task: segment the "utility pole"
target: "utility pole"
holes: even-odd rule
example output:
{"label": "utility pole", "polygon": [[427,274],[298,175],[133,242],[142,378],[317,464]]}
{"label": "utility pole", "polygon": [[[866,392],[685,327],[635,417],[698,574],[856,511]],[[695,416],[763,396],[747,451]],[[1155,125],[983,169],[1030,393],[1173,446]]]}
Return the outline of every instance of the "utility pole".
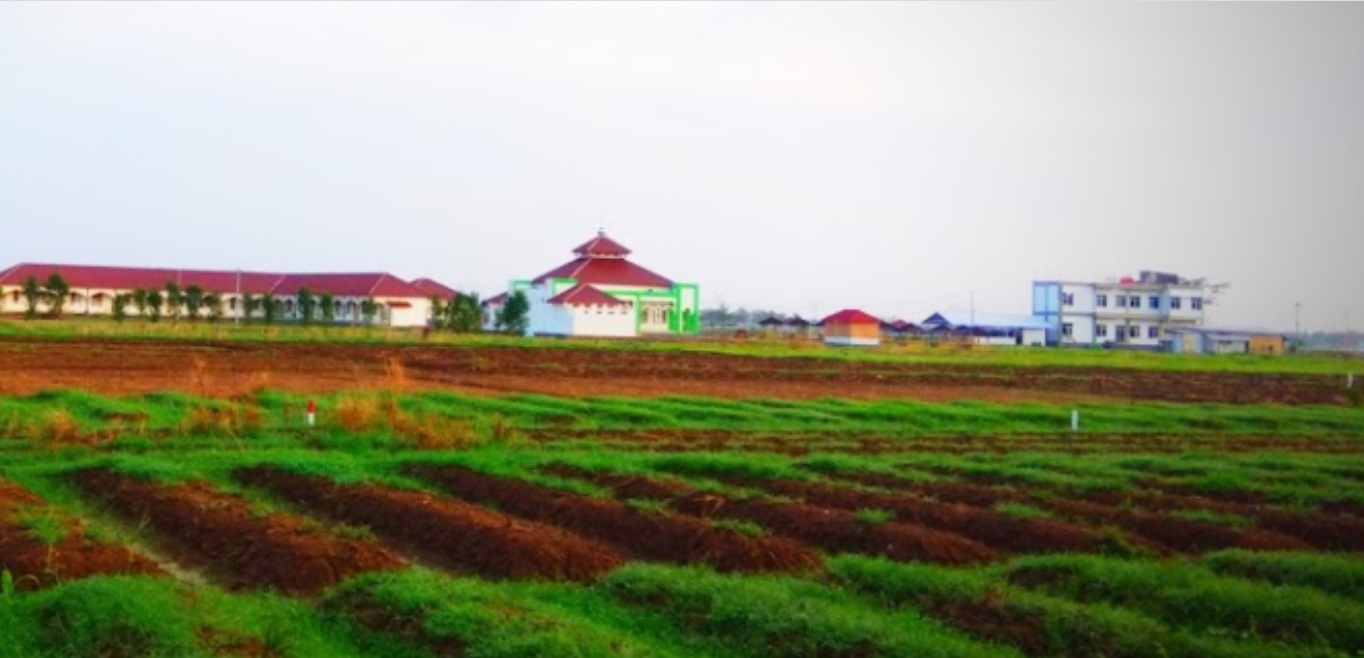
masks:
{"label": "utility pole", "polygon": [[244,307],[241,296],[241,271],[239,267],[236,272],[235,286],[236,288],[236,296],[235,301],[236,311],[234,314],[234,324],[239,325],[241,317],[244,311]]}
{"label": "utility pole", "polygon": [[1295,322],[1294,341],[1300,347],[1302,343],[1300,324],[1300,302],[1295,302]]}
{"label": "utility pole", "polygon": [[970,306],[969,304],[970,312],[970,321],[973,331],[976,324],[975,314],[974,295],[973,290],[969,292]]}

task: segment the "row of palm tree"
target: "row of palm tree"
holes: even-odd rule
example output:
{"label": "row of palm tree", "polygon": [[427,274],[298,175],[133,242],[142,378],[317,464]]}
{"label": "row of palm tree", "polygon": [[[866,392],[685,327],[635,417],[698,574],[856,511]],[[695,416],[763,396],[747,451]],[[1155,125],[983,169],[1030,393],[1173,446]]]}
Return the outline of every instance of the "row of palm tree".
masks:
{"label": "row of palm tree", "polygon": [[[112,313],[115,320],[122,321],[127,318],[129,306],[135,308],[139,316],[156,323],[164,314],[174,321],[184,317],[193,322],[206,316],[209,321],[219,321],[227,314],[226,301],[220,293],[207,292],[195,284],[182,288],[178,283],[169,280],[163,289],[140,289],[114,295],[112,302]],[[56,318],[61,317],[70,294],[70,286],[60,274],[52,273],[44,284],[29,276],[23,284],[21,293],[26,302],[25,317],[37,318],[39,302],[48,304],[48,316]],[[297,318],[303,325],[312,324],[319,319],[326,324],[335,323],[338,304],[332,294],[316,295],[305,287],[296,292]],[[284,301],[268,292],[258,297],[245,293],[240,299],[244,319],[251,320],[258,316],[269,325],[283,318],[285,308]],[[374,299],[365,299],[357,306],[365,325],[373,324],[380,311],[380,306]]]}

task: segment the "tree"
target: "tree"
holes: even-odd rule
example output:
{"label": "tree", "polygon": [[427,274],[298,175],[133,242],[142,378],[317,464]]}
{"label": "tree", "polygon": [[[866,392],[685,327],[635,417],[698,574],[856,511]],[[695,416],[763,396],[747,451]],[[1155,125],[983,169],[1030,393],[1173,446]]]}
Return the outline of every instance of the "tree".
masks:
{"label": "tree", "polygon": [[172,320],[178,320],[183,300],[183,295],[179,286],[176,282],[168,281],[165,285],[165,293],[164,302],[167,309],[167,313]]}
{"label": "tree", "polygon": [[146,301],[150,314],[150,318],[152,322],[157,322],[161,314],[161,310],[164,302],[164,299],[160,291],[153,290],[147,293]]}
{"label": "tree", "polygon": [[132,300],[134,305],[137,310],[140,317],[146,318],[149,301],[149,296],[147,291],[143,289],[135,289],[132,294]]}
{"label": "tree", "polygon": [[22,293],[26,303],[25,317],[31,319],[37,316],[37,305],[43,294],[42,290],[36,279],[31,276],[24,281]]}
{"label": "tree", "polygon": [[430,298],[430,310],[429,325],[434,329],[438,329],[442,328],[445,321],[445,317],[447,313],[447,306],[443,304],[442,299],[439,295],[433,294]]}
{"label": "tree", "polygon": [[320,296],[321,314],[323,322],[329,325],[335,323],[336,307],[337,303],[333,295],[329,293],[325,293]]}
{"label": "tree", "polygon": [[114,295],[112,302],[112,309],[113,317],[116,321],[121,322],[127,317],[127,307],[132,301],[132,295],[127,293],[119,293]]}
{"label": "tree", "polygon": [[271,293],[265,293],[260,300],[263,310],[264,321],[268,324],[273,324],[279,309],[279,302]]}
{"label": "tree", "polygon": [[495,326],[497,330],[512,334],[523,335],[526,330],[528,323],[529,303],[523,291],[518,290],[510,296],[496,315]]}
{"label": "tree", "polygon": [[202,288],[196,285],[190,285],[185,289],[183,297],[187,314],[190,320],[197,320],[201,309],[204,305],[205,301],[205,294]]}
{"label": "tree", "polygon": [[49,298],[50,306],[50,314],[54,317],[60,317],[61,315],[70,290],[70,286],[60,274],[54,272],[48,277],[45,288],[46,293]]}
{"label": "tree", "polygon": [[223,297],[215,293],[210,293],[204,297],[203,303],[208,312],[210,321],[215,322],[221,320],[225,313],[225,303]]}
{"label": "tree", "polygon": [[248,293],[243,295],[240,300],[242,316],[245,320],[250,320],[261,307],[262,300]]}
{"label": "tree", "polygon": [[458,295],[447,308],[448,320],[448,325],[451,330],[457,333],[476,333],[480,331],[482,326],[482,321],[479,297],[477,293],[469,293]]}
{"label": "tree", "polygon": [[318,303],[316,298],[307,287],[299,289],[296,295],[299,315],[302,324],[307,325],[311,324],[315,315]]}
{"label": "tree", "polygon": [[377,314],[378,310],[378,306],[373,298],[367,298],[361,302],[360,308],[364,323],[367,326],[372,325]]}

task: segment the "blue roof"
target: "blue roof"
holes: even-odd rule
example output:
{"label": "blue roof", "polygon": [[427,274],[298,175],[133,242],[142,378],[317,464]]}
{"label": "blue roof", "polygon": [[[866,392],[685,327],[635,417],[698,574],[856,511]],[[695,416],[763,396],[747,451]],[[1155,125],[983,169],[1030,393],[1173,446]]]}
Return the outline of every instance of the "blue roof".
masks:
{"label": "blue roof", "polygon": [[1006,330],[1011,329],[1047,329],[1048,325],[1043,318],[1029,315],[996,314],[948,312],[942,312],[931,315],[919,324],[928,327],[945,326],[949,328],[961,327],[966,328],[977,328]]}

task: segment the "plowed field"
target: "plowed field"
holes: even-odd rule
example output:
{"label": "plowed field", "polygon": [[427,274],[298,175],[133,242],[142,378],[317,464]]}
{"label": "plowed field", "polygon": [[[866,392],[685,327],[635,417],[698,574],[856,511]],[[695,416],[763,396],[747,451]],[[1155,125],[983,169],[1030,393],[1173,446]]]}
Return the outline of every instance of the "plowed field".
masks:
{"label": "plowed field", "polygon": [[434,389],[486,395],[537,393],[572,397],[690,395],[730,398],[758,397],[804,399],[835,396],[856,399],[902,398],[923,400],[1054,401],[1074,402],[1131,399],[1188,402],[1336,404],[1347,400],[1341,380],[1330,376],[1161,371],[1095,368],[1015,368],[847,362],[814,358],[768,358],[686,352],[639,352],[581,349],[261,343],[157,342],[98,340],[45,341],[8,339],[0,341],[0,394],[27,394],[52,388],[69,388],[121,395],[173,390],[218,397],[240,395],[262,387],[305,393],[384,389]]}

